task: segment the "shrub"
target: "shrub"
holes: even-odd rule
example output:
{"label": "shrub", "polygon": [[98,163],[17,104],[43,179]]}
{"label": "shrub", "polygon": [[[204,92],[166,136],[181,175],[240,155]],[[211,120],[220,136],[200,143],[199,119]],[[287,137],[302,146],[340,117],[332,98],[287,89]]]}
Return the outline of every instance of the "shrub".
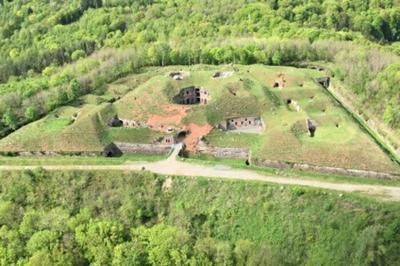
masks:
{"label": "shrub", "polygon": [[84,51],[79,49],[80,50],[76,50],[71,54],[71,58],[74,62],[75,61],[86,56],[86,53]]}
{"label": "shrub", "polygon": [[305,122],[301,120],[300,120],[296,122],[291,126],[290,131],[297,137],[299,137],[304,134],[308,132]]}

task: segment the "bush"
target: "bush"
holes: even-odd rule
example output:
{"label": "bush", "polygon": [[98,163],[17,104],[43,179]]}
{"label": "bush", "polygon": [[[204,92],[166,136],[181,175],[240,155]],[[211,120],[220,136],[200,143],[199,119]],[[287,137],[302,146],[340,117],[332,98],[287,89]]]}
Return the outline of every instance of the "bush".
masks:
{"label": "bush", "polygon": [[77,50],[75,51],[71,54],[71,58],[74,62],[75,61],[86,56],[86,55],[85,51],[81,50]]}
{"label": "bush", "polygon": [[306,127],[305,121],[301,120],[299,120],[292,125],[290,129],[291,133],[292,133],[297,137],[299,137],[308,132],[307,125]]}

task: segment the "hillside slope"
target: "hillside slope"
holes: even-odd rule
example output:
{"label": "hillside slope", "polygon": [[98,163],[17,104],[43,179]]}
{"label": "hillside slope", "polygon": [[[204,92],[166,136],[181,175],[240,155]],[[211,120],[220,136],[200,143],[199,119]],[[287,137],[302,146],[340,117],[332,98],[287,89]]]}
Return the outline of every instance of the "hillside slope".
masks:
{"label": "hillside slope", "polygon": [[399,4],[397,0],[368,2],[362,1],[323,1],[310,3],[306,1],[246,1],[242,0],[209,2],[187,1],[111,1],[91,0],[57,1],[35,1],[16,0],[12,1],[0,1],[0,104],[0,136],[4,136],[28,122],[35,121],[56,108],[77,100],[80,96],[104,89],[104,85],[130,73],[139,71],[142,66],[189,65],[201,63],[214,64],[230,63],[251,64],[256,63],[279,65],[319,60],[323,64],[329,64],[333,74],[345,83],[344,92],[365,120],[373,120],[380,134],[384,136],[392,147],[400,152],[400,124],[398,67],[399,41]]}
{"label": "hillside slope", "polygon": [[[197,65],[192,67],[178,66],[148,69],[152,77],[133,89],[121,92],[120,99],[109,103],[96,104],[90,103],[96,97],[107,99],[111,90],[129,85],[132,81],[145,74],[132,75],[110,84],[103,94],[94,95],[90,94],[79,100],[84,104],[60,109],[40,120],[23,127],[0,141],[1,152],[88,153],[100,154],[106,145],[112,142],[147,143],[160,143],[165,136],[175,135],[182,131],[188,132],[184,142],[190,155],[198,155],[204,141],[209,147],[228,148],[245,148],[250,150],[253,161],[261,164],[265,160],[308,164],[313,165],[386,172],[399,172],[399,168],[343,109],[314,79],[326,75],[323,71],[285,67],[268,67],[261,65],[244,66],[236,65],[213,66],[207,65]],[[263,124],[262,128],[245,131],[221,131],[221,124],[230,119],[245,118],[259,117]],[[178,104],[175,99],[182,91],[193,86],[201,88],[210,95],[206,104]],[[109,122],[114,115],[130,124],[119,127],[110,127]],[[316,132],[312,138],[309,133],[306,122],[308,118],[316,122]],[[182,80],[175,80],[169,76],[179,70],[186,75]],[[275,87],[274,82],[279,81],[283,75],[285,81],[281,87]],[[216,73],[229,73],[227,77],[216,78],[212,76]]]}

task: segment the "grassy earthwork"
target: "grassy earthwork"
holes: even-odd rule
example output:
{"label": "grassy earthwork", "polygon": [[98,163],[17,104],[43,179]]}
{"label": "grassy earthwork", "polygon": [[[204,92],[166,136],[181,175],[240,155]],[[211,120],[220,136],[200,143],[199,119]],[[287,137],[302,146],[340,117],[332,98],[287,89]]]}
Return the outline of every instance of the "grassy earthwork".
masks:
{"label": "grassy earthwork", "polygon": [[[286,161],[317,165],[387,172],[399,172],[399,166],[393,162],[359,125],[314,79],[325,74],[315,70],[286,67],[273,67],[260,65],[242,66],[233,65],[219,66],[197,65],[192,67],[182,66],[173,66],[161,68],[148,68],[141,74],[133,74],[108,85],[106,89],[97,95],[89,95],[82,98],[79,103],[61,108],[51,114],[16,131],[0,141],[0,151],[58,151],[65,152],[78,151],[99,152],[109,143],[114,141],[140,143],[154,143],[162,138],[166,133],[158,128],[109,128],[106,121],[116,114],[121,118],[138,121],[149,124],[156,124],[163,128],[181,129],[193,124],[200,126],[209,125],[214,127],[224,119],[246,116],[261,116],[265,124],[265,129],[261,134],[232,132],[225,132],[215,128],[203,138],[212,146],[249,148],[253,159]],[[181,106],[174,103],[172,99],[181,89],[190,86],[201,86],[207,89],[211,96],[210,104],[193,106]],[[311,118],[317,122],[317,129],[315,137],[309,137],[305,122],[306,118]],[[178,81],[169,78],[168,72],[181,70],[190,74],[182,80]],[[286,81],[284,88],[273,88],[273,83],[279,73],[284,73]],[[233,76],[222,78],[212,78],[214,71],[234,71]],[[286,104],[290,98],[291,104]]]}

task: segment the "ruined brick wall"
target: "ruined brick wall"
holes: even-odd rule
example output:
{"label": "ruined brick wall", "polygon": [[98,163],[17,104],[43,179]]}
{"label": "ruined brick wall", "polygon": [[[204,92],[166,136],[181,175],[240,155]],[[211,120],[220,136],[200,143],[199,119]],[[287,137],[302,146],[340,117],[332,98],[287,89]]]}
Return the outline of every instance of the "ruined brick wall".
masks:
{"label": "ruined brick wall", "polygon": [[149,154],[164,155],[168,154],[171,150],[171,145],[155,144],[142,144],[128,143],[116,142],[114,143],[122,153],[128,153],[138,154],[136,153],[143,154]]}

